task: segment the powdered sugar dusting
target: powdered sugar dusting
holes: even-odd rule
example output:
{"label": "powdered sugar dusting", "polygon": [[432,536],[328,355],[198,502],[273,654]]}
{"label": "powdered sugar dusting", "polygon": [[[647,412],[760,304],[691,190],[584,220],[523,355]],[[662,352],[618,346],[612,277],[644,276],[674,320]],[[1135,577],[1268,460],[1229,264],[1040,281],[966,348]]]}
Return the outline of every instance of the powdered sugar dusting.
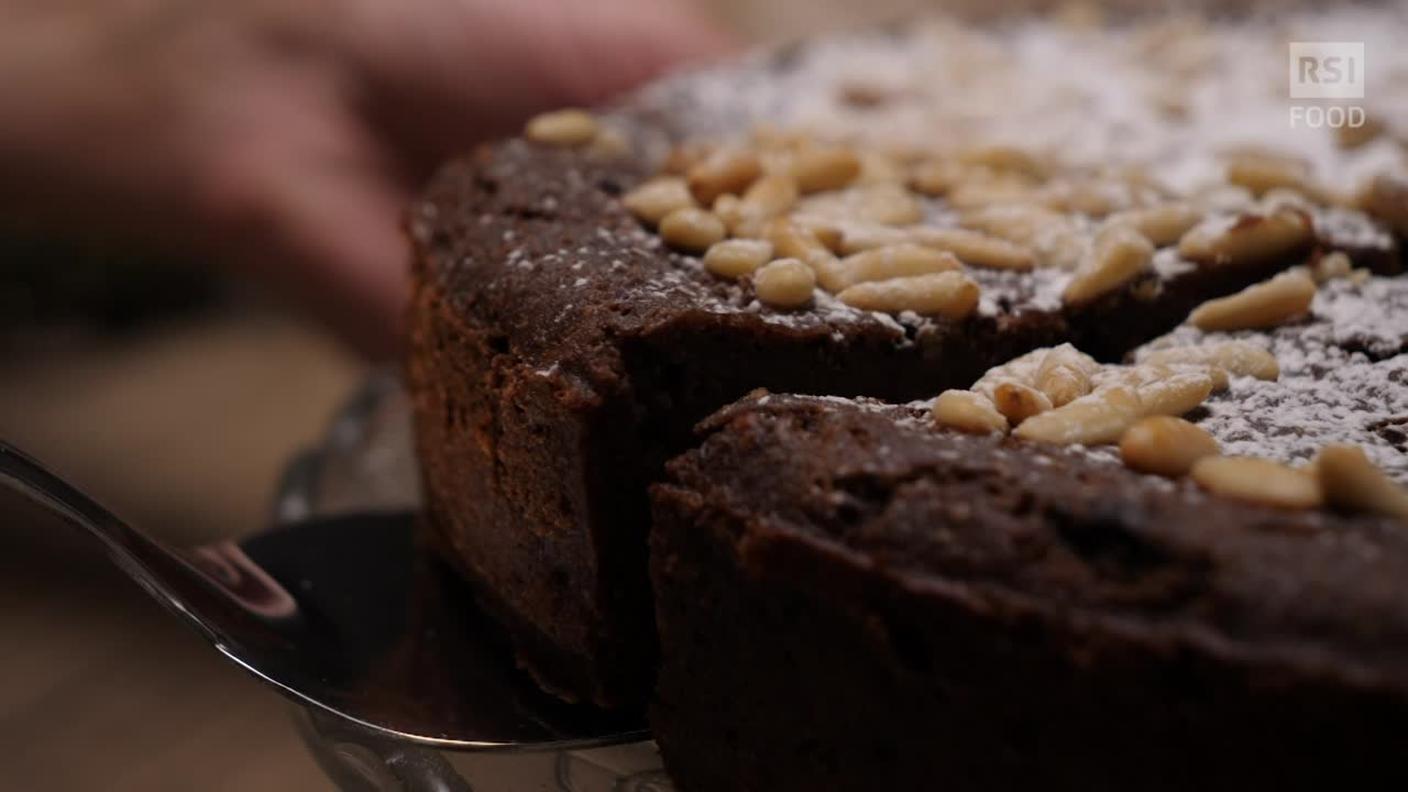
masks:
{"label": "powdered sugar dusting", "polygon": [[1397,480],[1408,483],[1408,283],[1398,279],[1372,278],[1361,285],[1338,279],[1322,286],[1308,320],[1268,332],[1204,333],[1188,325],[1149,345],[1147,349],[1238,339],[1264,343],[1278,359],[1282,374],[1276,382],[1237,377],[1226,392],[1212,396],[1205,405],[1205,414],[1192,416],[1218,439],[1226,454],[1258,456],[1289,463],[1308,463],[1328,442],[1361,445],[1372,460]]}

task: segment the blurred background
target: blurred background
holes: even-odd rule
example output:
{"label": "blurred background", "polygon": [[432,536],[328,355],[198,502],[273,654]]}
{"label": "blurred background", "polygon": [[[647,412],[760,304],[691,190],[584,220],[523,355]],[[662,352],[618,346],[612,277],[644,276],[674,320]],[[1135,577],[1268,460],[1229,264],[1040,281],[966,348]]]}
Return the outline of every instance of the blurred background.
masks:
{"label": "blurred background", "polygon": [[[62,239],[0,237],[0,436],[31,452],[133,523],[167,541],[185,545],[257,531],[264,525],[273,484],[290,455],[318,438],[335,408],[366,374],[363,365],[310,324],[198,266],[146,258],[140,251],[78,249]],[[77,557],[33,515],[0,508],[0,789],[28,790],[313,790],[328,785],[296,739],[283,701],[227,664],[131,585],[91,558]],[[779,41],[828,28],[884,21],[939,4],[904,0],[697,0],[709,14],[750,41]],[[965,2],[966,10],[1011,9],[1016,3]]]}

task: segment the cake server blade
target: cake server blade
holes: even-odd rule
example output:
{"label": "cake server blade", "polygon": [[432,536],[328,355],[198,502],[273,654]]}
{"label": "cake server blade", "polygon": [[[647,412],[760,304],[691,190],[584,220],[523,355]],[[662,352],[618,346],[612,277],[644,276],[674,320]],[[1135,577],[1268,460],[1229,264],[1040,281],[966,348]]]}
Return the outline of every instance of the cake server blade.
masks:
{"label": "cake server blade", "polygon": [[0,441],[0,483],[42,505],[102,550],[110,561],[233,662],[293,700],[383,738],[462,750],[555,750],[630,742],[648,737],[640,713],[615,713],[565,703],[543,693],[514,665],[512,651],[499,629],[477,609],[471,591],[420,545],[413,512],[362,513],[304,521],[246,539],[181,550],[169,548],[132,527],[20,451]]}

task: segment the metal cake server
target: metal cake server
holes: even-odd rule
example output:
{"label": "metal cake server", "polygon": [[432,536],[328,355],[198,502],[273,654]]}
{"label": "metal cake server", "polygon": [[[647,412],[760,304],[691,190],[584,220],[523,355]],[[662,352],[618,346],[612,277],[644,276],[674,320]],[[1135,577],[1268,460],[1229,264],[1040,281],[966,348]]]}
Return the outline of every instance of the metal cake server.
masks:
{"label": "metal cake server", "polygon": [[414,511],[362,512],[300,521],[237,543],[222,543],[184,551],[173,550],[138,531],[16,449],[0,441],[0,483],[48,508],[105,552],[108,558],[162,604],[200,632],[221,653],[317,716],[389,742],[456,750],[547,750],[618,744],[648,739],[643,717],[568,705],[540,692],[515,666],[503,636],[476,608],[465,586],[418,546]]}

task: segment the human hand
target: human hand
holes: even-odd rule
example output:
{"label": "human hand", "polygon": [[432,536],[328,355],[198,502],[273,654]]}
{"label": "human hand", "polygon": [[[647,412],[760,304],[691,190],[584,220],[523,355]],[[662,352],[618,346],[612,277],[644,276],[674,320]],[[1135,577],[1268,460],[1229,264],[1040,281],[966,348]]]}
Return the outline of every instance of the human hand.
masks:
{"label": "human hand", "polygon": [[511,131],[532,113],[551,107],[593,104],[678,62],[715,53],[724,39],[675,0],[248,0],[240,4],[193,0],[0,0],[0,165],[0,213],[67,234],[118,234],[244,273],[298,300],[366,354],[379,358],[396,352],[407,289],[406,247],[398,225],[410,192],[439,160],[487,138]]}

